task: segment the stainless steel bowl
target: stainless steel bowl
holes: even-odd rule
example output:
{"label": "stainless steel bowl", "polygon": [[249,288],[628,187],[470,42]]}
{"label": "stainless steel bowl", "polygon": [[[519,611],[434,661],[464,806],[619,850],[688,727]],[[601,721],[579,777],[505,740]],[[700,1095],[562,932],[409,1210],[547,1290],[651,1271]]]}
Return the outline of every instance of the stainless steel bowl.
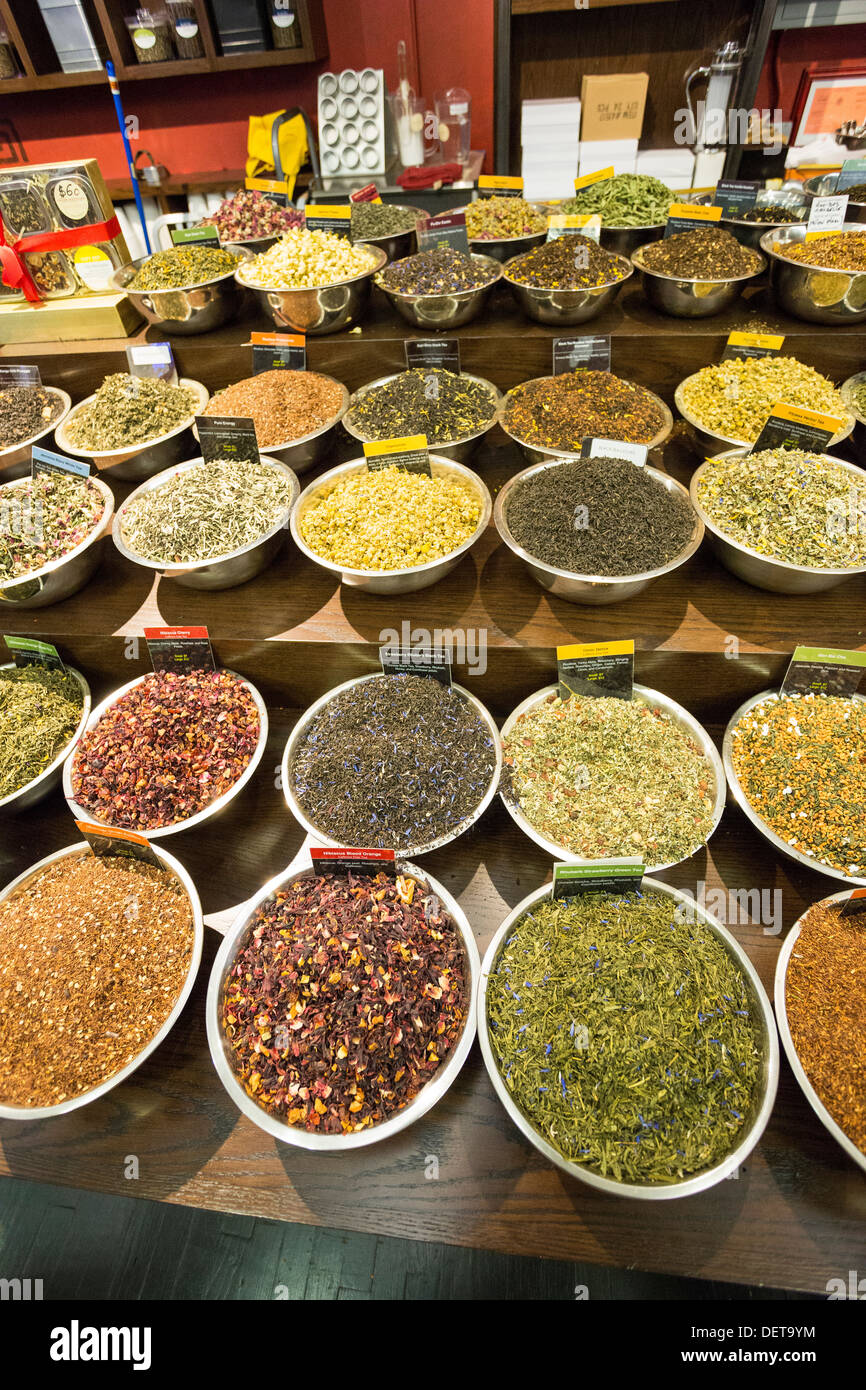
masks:
{"label": "stainless steel bowl", "polygon": [[[787,594],[800,594],[821,592],[835,587],[849,578],[866,573],[866,565],[841,569],[823,569],[798,565],[766,556],[738,542],[722,530],[700,502],[698,488],[703,475],[714,466],[715,459],[705,461],[692,476],[689,489],[692,503],[706,530],[710,547],[729,571],[745,582],[763,590]],[[851,486],[862,486],[864,475],[861,469],[841,459],[823,454],[817,456],[851,474]],[[749,450],[731,450],[716,457],[724,459],[744,458]]]}
{"label": "stainless steel bowl", "polygon": [[[431,445],[440,456],[464,463],[472,454],[485,436],[497,421],[499,410],[503,399],[502,394],[495,385],[486,379],[461,371],[461,376],[470,382],[479,383],[489,391],[491,399],[491,416],[489,422],[480,430],[468,435],[460,436],[445,443],[439,442]],[[370,392],[402,377],[405,373],[399,372],[378,378],[362,386],[352,395],[347,413],[343,419],[343,425],[349,435],[363,443],[372,441],[371,437],[362,433],[353,423],[352,414],[354,406]]]}
{"label": "stainless steel bowl", "polygon": [[652,224],[636,227],[621,227],[607,226],[602,222],[600,233],[600,245],[604,249],[628,259],[639,247],[662,238],[667,223]]}
{"label": "stainless steel bowl", "polygon": [[[417,245],[416,229],[414,224],[410,229],[377,237],[373,236],[360,237],[356,239],[356,244],[367,245],[384,252],[388,262],[404,258],[414,253]],[[415,223],[419,220],[426,220],[429,215],[424,210],[406,205],[389,203],[388,206],[397,208],[412,215]]]}
{"label": "stainless steel bowl", "polygon": [[[193,943],[189,967],[185,982],[170,1013],[161,1027],[130,1063],[100,1084],[81,1094],[51,1106],[27,1107],[0,1104],[0,1119],[31,1121],[53,1118],[94,1102],[128,1078],[163,1042],[178,1019],[191,993],[201,960],[204,932],[201,905],[194,883],[181,862],[155,845],[154,851],[164,868],[175,876],[186,893],[190,906],[192,918]],[[75,856],[89,855],[91,851],[87,843],[79,842],[43,858],[7,885],[0,893],[0,902],[7,900],[25,887],[54,863]]]}
{"label": "stainless steel bowl", "polygon": [[[700,747],[715,783],[712,826],[705,840],[698,844],[683,859],[645,866],[647,873],[662,872],[677,863],[684,862],[705,847],[720,822],[725,807],[726,795],[725,773],[720,756],[710,736],[699,722],[683,707],[663,693],[636,683],[633,687],[634,698],[661,710]],[[514,821],[531,840],[557,861],[579,864],[588,862],[585,858],[565,850],[562,846],[544,836],[534,827],[509,793],[503,788],[500,794],[503,803]],[[558,685],[552,684],[536,692],[520,703],[502,725],[501,736],[503,745],[521,717],[547,701],[551,695],[558,695]]]}
{"label": "stainless steel bowl", "polygon": [[631,256],[632,265],[639,271],[643,291],[649,303],[660,312],[679,318],[704,318],[718,313],[732,305],[747,285],[766,269],[766,259],[758,252],[754,253],[761,263],[751,272],[721,280],[680,278],[650,269],[643,264],[643,248],[639,247]]}
{"label": "stainless steel bowl", "polygon": [[144,318],[150,323],[173,335],[191,335],[209,332],[234,319],[240,310],[244,297],[243,290],[231,271],[215,279],[194,285],[157,291],[130,290],[129,283],[137,272],[151,257],[145,256],[119,268],[112,277],[111,286],[114,290],[125,293]]}
{"label": "stainless steel bowl", "polygon": [[[714,432],[702,425],[685,404],[685,392],[689,385],[700,373],[693,373],[682,381],[677,387],[674,394],[675,405],[679,413],[688,424],[688,432],[697,450],[712,457],[739,449],[746,451],[751,448],[751,441],[732,438]],[[846,425],[828,441],[828,448],[837,445],[850,435],[856,423],[852,415]],[[768,414],[772,406],[768,405]]]}
{"label": "stainless steel bowl", "polygon": [[840,392],[847,411],[854,419],[854,434],[853,443],[858,453],[862,458],[866,452],[866,414],[857,404],[854,392],[866,382],[866,372],[859,372],[848,378],[840,387]]}
{"label": "stainless steel bowl", "polygon": [[71,410],[56,434],[57,445],[66,454],[92,461],[95,467],[101,470],[111,468],[111,477],[120,481],[141,482],[188,457],[194,446],[194,417],[203,411],[209,400],[209,391],[201,382],[182,377],[177,384],[194,392],[196,398],[192,414],[173,429],[132,448],[116,451],[89,451],[71,443],[68,437],[68,426],[82,409],[94,400],[94,394],[80,402]]}
{"label": "stainless steel bowl", "polygon": [[[735,770],[733,762],[733,733],[737,724],[758,705],[777,700],[780,692],[765,690],[745,701],[733,714],[724,734],[722,753],[725,772],[732,797],[748,819],[765,840],[786,857],[819,873],[850,885],[866,886],[866,873],[862,876],[849,875],[822,863],[814,857],[796,850],[784,840],[759,816],[748,799]],[[856,695],[851,698],[859,701],[863,698]]]}
{"label": "stainless steel bowl", "polygon": [[605,1177],[580,1164],[571,1162],[543,1137],[517,1105],[500,1072],[491,1043],[487,1017],[487,993],[489,980],[501,951],[521,917],[550,895],[550,884],[536,890],[521,901],[508,916],[490,943],[482,964],[478,1001],[478,1033],[481,1050],[491,1083],[510,1118],[526,1139],[557,1168],[591,1187],[615,1196],[654,1201],[685,1197],[706,1190],[734,1174],[759,1141],[770,1117],[777,1091],[779,1068],[778,1041],[771,1006],[753,964],[735,936],[688,896],[658,879],[644,878],[642,887],[670,897],[678,906],[684,906],[721,941],[744,974],[761,1035],[762,1063],[754,1105],[738,1141],[722,1161],[685,1179],[665,1184],[636,1184]]}
{"label": "stainless steel bowl", "polygon": [[[786,988],[787,974],[791,957],[794,953],[807,914],[803,914],[794,924],[787,935],[777,958],[774,986],[774,1000],[777,1026],[783,1047],[792,1071],[806,1099],[825,1128],[853,1161],[862,1169],[866,1170],[866,1156],[848,1136],[831,1114],[819,1097],[802,1064],[791,1033],[787,1012]],[[821,905],[841,904],[851,896],[849,889],[821,899]]]}
{"label": "stainless steel bowl", "polygon": [[273,457],[261,455],[262,462],[270,465],[284,476],[289,490],[289,499],[284,514],[265,534],[245,547],[206,560],[171,565],[147,559],[131,549],[124,541],[122,531],[124,517],[131,504],[163,487],[169,480],[190,471],[203,463],[201,456],[178,465],[143,484],[130,495],[118,510],[114,520],[112,536],[115,545],[122,555],[136,565],[188,588],[211,591],[228,589],[247,582],[263,571],[276,557],[285,542],[291,510],[300,493],[300,485],[293,471]]}
{"label": "stainless steel bowl", "polygon": [[473,254],[473,259],[489,271],[491,278],[486,284],[476,289],[437,294],[408,293],[390,289],[382,283],[381,276],[377,276],[376,283],[402,318],[416,327],[445,331],[464,325],[474,319],[484,307],[502,274],[502,267],[499,261],[487,255]]}
{"label": "stainless steel bowl", "polygon": [[212,1061],[222,1083],[233,1102],[245,1116],[270,1136],[296,1148],[322,1152],[348,1152],[392,1137],[429,1112],[448,1090],[461,1070],[471,1049],[476,1029],[475,1002],[480,971],[480,959],[471,926],[458,903],[438,881],[411,863],[400,859],[399,872],[410,874],[428,887],[439,899],[452,918],[462,940],[469,1002],[461,1036],[446,1059],[412,1101],[385,1121],[354,1134],[317,1134],[287,1123],[258,1105],[247,1093],[231,1065],[229,1048],[220,1021],[220,1005],[230,973],[257,910],[282,887],[299,879],[313,876],[315,871],[309,867],[293,872],[290,868],[269,881],[250,903],[246,903],[222,942],[211,971],[206,1006],[208,1042]]}
{"label": "stainless steel bowl", "polygon": [[[523,563],[534,580],[549,593],[571,602],[599,605],[621,602],[639,593],[654,580],[684,564],[699,548],[705,528],[699,515],[695,514],[692,535],[680,553],[661,567],[629,576],[599,576],[581,575],[555,567],[535,557],[518,543],[511,532],[507,518],[508,503],[516,488],[528,478],[544,470],[559,467],[565,460],[548,458],[543,462],[530,466],[508,480],[498,494],[494,505],[493,520],[502,540]],[[677,480],[646,464],[646,471],[667,491],[688,501],[688,492]]]}
{"label": "stainless steel bowl", "polygon": [[[69,597],[84,587],[95,572],[103,556],[104,546],[111,528],[114,506],[113,494],[105,482],[92,475],[90,480],[103,497],[104,510],[101,518],[89,535],[72,551],[28,574],[0,585],[0,608],[33,609],[51,605]],[[2,507],[5,489],[16,484],[0,484],[0,507]]]}
{"label": "stainless steel bowl", "polygon": [[[350,405],[350,394],[343,384],[323,373],[314,373],[339,386],[341,394],[341,405],[331,420],[317,429],[289,441],[265,446],[268,457],[290,467],[295,474],[307,472],[319,463],[332,448],[334,441],[333,436],[337,426],[343,420]],[[197,427],[193,427],[193,433],[198,440]],[[217,407],[213,413],[221,413]]]}
{"label": "stainless steel bowl", "polygon": [[0,449],[0,479],[5,481],[26,475],[30,470],[32,445],[37,444],[61,425],[71,408],[71,397],[67,392],[59,388],[42,384],[42,389],[59,399],[62,405],[61,413],[49,424],[17,444]]}
{"label": "stainless steel bowl", "polygon": [[[196,814],[167,826],[145,831],[135,831],[152,842],[189,830],[218,815],[233,801],[252,778],[265,750],[268,733],[268,718],[266,706],[258,690],[245,678],[226,668],[227,674],[236,676],[249,689],[259,715],[259,739],[249,763],[232,787]],[[113,827],[114,822],[101,820],[94,813],[78,804],[74,799],[72,787],[72,775],[76,749],[73,749],[64,763],[62,781],[64,797],[74,817],[92,824]],[[146,674],[131,680],[108,695],[90,714],[84,733],[91,733],[106,712],[135,687],[148,678]]]}
{"label": "stainless steel bowl", "polygon": [[503,276],[521,310],[530,318],[542,324],[557,325],[571,325],[585,322],[596,317],[613,302],[621,288],[633,274],[633,268],[624,257],[616,256],[620,266],[626,273],[621,279],[597,287],[577,289],[552,289],[525,285],[512,277],[518,257],[508,261],[503,270]]}
{"label": "stainless steel bowl", "polygon": [[[810,203],[814,197],[829,196],[835,194],[835,184],[837,175],[834,173],[829,175],[814,177],[805,181],[803,185],[803,193]],[[849,200],[846,210],[846,220],[850,222],[866,223],[866,202],[853,202]]]}
{"label": "stainless steel bowl", "polygon": [[[381,677],[378,672],[341,683],[314,702],[298,720],[285,746],[281,766],[281,783],[285,800],[292,815],[317,844],[328,847],[340,847],[339,842],[327,836],[309,819],[295,795],[293,779],[294,762],[298,748],[310,724],[317,715],[340,694],[360,684]],[[502,747],[496,723],[484,705],[466,689],[454,682],[452,689],[478,716],[486,728],[492,741],[495,755],[495,765],[489,786],[476,808],[457,828],[433,841],[421,845],[403,847],[399,853],[414,857],[445,847],[467,831],[479,820],[490,804],[498,789],[502,766]]]}
{"label": "stainless steel bowl", "polygon": [[[768,230],[777,230],[796,224],[789,222],[782,222],[778,223],[768,222],[758,223],[735,218],[723,218],[719,222],[720,227],[734,235],[741,244],[755,250],[761,250],[761,239]],[[804,216],[808,216],[805,209]]]}
{"label": "stainless steel bowl", "polygon": [[[798,224],[771,231],[762,236],[760,244],[770,263],[770,286],[779,308],[805,322],[825,324],[845,324],[866,320],[866,271],[850,272],[824,269],[788,259],[779,248],[804,242],[808,224]],[[843,231],[862,233],[864,229],[861,223],[845,221]]]}
{"label": "stainless steel bowl", "polygon": [[225,241],[221,243],[224,248],[237,255],[246,253],[257,255],[269,249],[280,240],[283,233],[277,233],[254,238]]}
{"label": "stainless steel bowl", "polygon": [[[541,463],[554,459],[570,461],[580,457],[579,451],[564,451],[532,444],[520,437],[509,428],[507,422],[507,410],[509,398],[512,393],[508,391],[504,398],[500,414],[499,423],[504,433],[516,443],[529,463]],[[646,388],[641,388],[653,401],[663,417],[663,423],[659,431],[648,443],[647,447],[651,450],[665,443],[673,430],[673,416],[668,406],[662,399]],[[533,380],[553,380],[556,378],[544,377]]]}
{"label": "stainless steel bowl", "polygon": [[[66,670],[80,688],[82,697],[82,711],[78,725],[72,736],[48,766],[35,778],[14,792],[0,799],[0,816],[8,813],[15,814],[29,810],[38,804],[60,785],[63,764],[84,730],[91,711],[91,693],[89,685],[83,675],[74,668],[67,666]],[[15,663],[6,663],[0,667],[0,672],[15,668]]]}
{"label": "stainless steel bowl", "polygon": [[476,492],[482,510],[476,529],[462,544],[446,556],[404,569],[385,571],[354,569],[327,560],[307,545],[300,531],[300,520],[311,504],[318,501],[339,482],[353,475],[367,472],[366,459],[349,460],[325,473],[302,492],[292,512],[290,524],[293,537],[299,549],[312,562],[338,576],[343,584],[367,593],[393,595],[413,592],[430,587],[451,572],[465,555],[481,538],[492,515],[492,502],[488,489],[480,477],[455,459],[429,453],[432,476],[458,479]]}
{"label": "stainless steel bowl", "polygon": [[[518,254],[522,254],[545,242],[547,237],[547,225],[542,231],[509,238],[468,238],[471,253],[489,257],[503,263]],[[547,205],[528,199],[534,209],[546,218],[548,210]],[[465,213],[468,205],[448,209],[443,215]]]}
{"label": "stainless steel bowl", "polygon": [[386,254],[380,248],[368,247],[375,259],[370,268],[359,275],[322,287],[285,289],[262,288],[251,284],[244,278],[244,267],[252,257],[244,257],[236,273],[238,285],[245,288],[254,295],[261,309],[269,315],[278,329],[288,329],[310,336],[318,336],[339,331],[359,321],[368,306],[374,275],[386,264]]}

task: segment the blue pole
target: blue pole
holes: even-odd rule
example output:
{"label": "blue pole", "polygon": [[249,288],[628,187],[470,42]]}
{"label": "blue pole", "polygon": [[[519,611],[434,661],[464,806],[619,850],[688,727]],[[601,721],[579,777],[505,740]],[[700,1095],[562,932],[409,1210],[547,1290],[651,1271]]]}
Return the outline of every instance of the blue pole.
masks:
{"label": "blue pole", "polygon": [[131,150],[126,132],[125,117],[120,97],[117,79],[113,62],[106,61],[106,70],[119,124],[120,131],[131,178],[133,193],[137,208],[147,253],[151,254],[152,250],[148,234],[143,203]]}

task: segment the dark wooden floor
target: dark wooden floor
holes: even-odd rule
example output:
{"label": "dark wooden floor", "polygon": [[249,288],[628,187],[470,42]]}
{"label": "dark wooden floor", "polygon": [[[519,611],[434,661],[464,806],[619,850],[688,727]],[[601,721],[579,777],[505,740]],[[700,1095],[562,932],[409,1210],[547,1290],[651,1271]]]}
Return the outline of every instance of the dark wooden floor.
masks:
{"label": "dark wooden floor", "polygon": [[241,1300],[264,1299],[361,1300],[419,1299],[654,1300],[808,1299],[810,1295],[668,1277],[566,1262],[500,1255],[491,1252],[223,1214],[132,1198],[122,1198],[4,1178],[0,1183],[0,1279],[43,1279],[43,1299]]}

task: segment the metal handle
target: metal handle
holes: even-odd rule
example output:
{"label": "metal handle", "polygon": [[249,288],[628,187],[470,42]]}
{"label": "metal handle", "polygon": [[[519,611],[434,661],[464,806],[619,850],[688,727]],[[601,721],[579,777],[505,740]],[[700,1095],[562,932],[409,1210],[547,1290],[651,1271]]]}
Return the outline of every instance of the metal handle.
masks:
{"label": "metal handle", "polygon": [[281,161],[279,146],[279,130],[283,124],[297,116],[301,116],[306,129],[308,149],[315,180],[318,184],[320,177],[320,169],[314,131],[308,114],[301,107],[296,107],[282,113],[275,119],[272,129],[272,150],[276,181],[286,181]]}
{"label": "metal handle", "polygon": [[697,136],[697,124],[694,109],[692,105],[691,94],[690,89],[693,82],[699,78],[710,78],[712,69],[708,66],[701,66],[696,69],[687,77],[685,87],[685,93],[687,105]]}

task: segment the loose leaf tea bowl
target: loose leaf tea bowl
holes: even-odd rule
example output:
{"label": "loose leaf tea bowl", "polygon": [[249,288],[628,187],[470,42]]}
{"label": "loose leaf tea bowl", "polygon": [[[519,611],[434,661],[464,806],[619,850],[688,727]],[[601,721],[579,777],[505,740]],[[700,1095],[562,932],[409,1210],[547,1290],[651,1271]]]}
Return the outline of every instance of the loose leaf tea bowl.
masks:
{"label": "loose leaf tea bowl", "polygon": [[[107,484],[98,477],[92,475],[89,480],[103,498],[103,511],[101,517],[88,536],[72,550],[43,566],[0,586],[0,613],[4,607],[20,609],[41,608],[60,601],[76,593],[86,585],[96,570],[102,558],[104,547],[111,529],[114,506],[113,494]],[[10,483],[0,487],[0,512],[2,512],[5,488],[15,485]]]}
{"label": "loose leaf tea bowl", "polygon": [[[660,872],[686,860],[703,848],[718,827],[725,807],[726,795],[725,771],[719,754],[707,731],[685,708],[663,693],[635,683],[633,687],[634,699],[661,711],[699,747],[706,762],[707,772],[713,783],[710,793],[713,803],[710,828],[705,838],[700,839],[682,858],[646,865],[646,872]],[[536,829],[518,803],[504,776],[500,793],[502,801],[512,818],[524,833],[555,860],[576,864],[586,863],[587,859],[566,849]],[[530,696],[516,707],[503,724],[501,734],[503,746],[522,716],[542,706],[559,693],[558,685],[549,685]],[[589,787],[577,793],[579,797],[593,798],[591,782]],[[574,803],[579,810],[580,799]],[[628,756],[623,749],[622,757]]]}
{"label": "loose leaf tea bowl", "polygon": [[386,286],[377,278],[378,287],[403,319],[415,327],[445,331],[467,324],[481,312],[502,275],[502,264],[492,256],[472,253],[472,258],[481,269],[489,273],[491,279],[477,288],[434,293],[400,291]]}
{"label": "loose leaf tea bowl", "polygon": [[[564,450],[551,446],[531,443],[508,426],[508,405],[510,393],[506,393],[498,422],[504,433],[518,445],[529,464],[545,463],[551,460],[572,460],[580,457],[580,450]],[[655,435],[644,441],[649,451],[662,446],[670,436],[674,424],[672,412],[663,400],[645,387],[640,387],[645,403],[658,413],[653,418],[661,418],[662,422]],[[563,378],[549,377],[532,378],[532,383],[553,383]],[[607,437],[618,439],[615,427],[611,426]],[[512,390],[519,391],[519,387]]]}
{"label": "loose leaf tea bowl", "polygon": [[339,331],[359,321],[368,306],[374,276],[387,262],[386,252],[377,246],[369,246],[368,251],[377,258],[371,266],[360,274],[325,286],[283,289],[262,287],[249,284],[244,277],[244,267],[253,257],[244,254],[236,273],[237,284],[243,293],[254,295],[260,309],[272,319],[277,329],[317,336]]}
{"label": "loose leaf tea bowl", "polygon": [[[785,938],[778,956],[774,984],[774,1004],[779,1035],[790,1066],[805,1097],[823,1125],[851,1159],[862,1169],[866,1170],[866,1156],[849,1137],[833,1117],[819,1096],[801,1062],[791,1031],[786,994],[786,988],[789,966],[808,913],[808,910],[794,924]],[[851,898],[851,890],[845,890],[822,899],[820,905],[827,907],[842,905]]]}
{"label": "loose leaf tea bowl", "polygon": [[[778,593],[793,594],[813,593],[828,590],[853,577],[866,572],[866,565],[852,568],[821,568],[799,565],[763,554],[748,547],[723,531],[700,501],[699,482],[712,468],[716,459],[746,458],[746,450],[730,450],[704,462],[691,477],[689,489],[692,504],[704,526],[710,547],[729,571],[744,581],[760,589]],[[855,492],[862,486],[863,472],[860,468],[841,459],[825,454],[815,456],[850,474],[850,488]]]}
{"label": "loose leaf tea bowl", "polygon": [[159,290],[133,290],[128,286],[138,272],[152,257],[147,255],[119,268],[112,277],[111,288],[126,294],[134,306],[148,322],[174,335],[193,335],[209,332],[233,320],[237,315],[246,296],[246,292],[231,269],[217,278],[200,284]]}
{"label": "loose leaf tea bowl", "polygon": [[[14,792],[0,799],[0,816],[9,813],[15,814],[30,809],[41,801],[61,783],[63,766],[69,754],[74,748],[85,729],[91,712],[92,700],[90,687],[84,676],[74,668],[66,666],[67,674],[80,686],[83,703],[80,720],[71,738],[51,762],[39,775]],[[16,669],[14,662],[0,666],[0,671]]]}
{"label": "loose leaf tea bowl", "polygon": [[[638,594],[654,580],[676,569],[690,559],[698,550],[704,534],[704,525],[699,515],[695,514],[693,534],[680,553],[661,567],[627,576],[604,576],[582,575],[546,563],[533,555],[515,540],[508,523],[508,503],[522,481],[543,471],[561,466],[564,458],[547,458],[542,462],[533,465],[510,478],[496,496],[493,515],[494,523],[503,542],[522,563],[536,582],[549,593],[570,602],[600,605],[621,602]],[[673,478],[648,465],[640,465],[670,493],[687,498],[686,489]],[[611,505],[616,506],[616,494],[611,494]]]}
{"label": "loose leaf tea bowl", "polygon": [[322,1134],[285,1121],[256,1103],[245,1089],[230,1062],[231,1050],[222,1025],[221,1012],[225,990],[238,954],[246,942],[258,909],[271,900],[280,889],[300,879],[315,877],[315,871],[309,865],[293,871],[291,867],[265,884],[251,903],[245,903],[219,949],[211,971],[206,1004],[208,1044],[215,1069],[228,1094],[241,1113],[269,1135],[293,1147],[320,1152],[346,1152],[391,1138],[430,1111],[448,1090],[462,1068],[471,1049],[476,1029],[475,1001],[480,971],[480,959],[471,926],[457,900],[436,880],[410,862],[399,859],[395,866],[398,873],[411,876],[436,897],[453,921],[461,939],[466,980],[467,1007],[461,1035],[447,1057],[411,1102],[386,1120],[354,1133]]}
{"label": "loose leaf tea bowl", "polygon": [[[432,445],[437,454],[457,462],[465,462],[477,448],[483,438],[497,422],[503,398],[502,394],[494,384],[486,379],[461,371],[460,376],[467,381],[486,389],[490,396],[490,419],[478,430],[471,433],[457,434],[446,442],[438,442]],[[357,428],[353,420],[353,408],[370,393],[393,382],[398,383],[405,374],[401,372],[381,377],[367,383],[352,394],[347,414],[343,419],[343,425],[348,434],[360,442],[372,442],[374,437]]]}
{"label": "loose leaf tea bowl", "polygon": [[[770,288],[779,307],[794,317],[806,322],[832,325],[860,322],[866,319],[866,270],[854,271],[835,270],[789,259],[785,252],[785,248],[803,246],[809,225],[805,223],[768,231],[761,237],[760,246],[770,262]],[[863,232],[862,222],[845,221],[842,232]]]}
{"label": "loose leaf tea bowl", "polygon": [[[733,757],[733,732],[742,719],[760,705],[774,703],[780,698],[779,691],[765,690],[748,699],[735,711],[728,724],[723,738],[722,759],[729,789],[733,799],[759,833],[776,849],[790,859],[816,872],[850,885],[866,886],[866,875],[859,876],[847,873],[821,861],[815,856],[801,852],[779,836],[755,809],[748,797],[735,769]],[[854,806],[850,808],[852,823],[862,823],[863,807]],[[851,699],[862,704],[864,696],[854,695]]]}
{"label": "loose leaf tea bowl", "polygon": [[700,318],[714,315],[731,306],[737,299],[747,284],[763,273],[766,268],[766,258],[758,252],[753,252],[759,262],[754,269],[742,274],[723,279],[685,278],[650,269],[643,261],[643,247],[639,247],[631,256],[632,265],[639,272],[643,291],[649,303],[660,312],[679,318]]}
{"label": "loose leaf tea bowl", "polygon": [[[478,1033],[482,1054],[493,1088],[516,1127],[543,1156],[565,1173],[598,1190],[616,1196],[655,1201],[685,1197],[706,1190],[733,1174],[759,1141],[769,1119],[775,1099],[779,1069],[778,1040],[772,1010],[759,977],[748,956],[733,934],[689,897],[659,880],[644,878],[640,891],[662,894],[694,916],[695,923],[706,927],[727,951],[742,974],[757,1027],[761,1055],[751,1110],[745,1119],[740,1139],[720,1162],[685,1179],[644,1185],[610,1178],[568,1159],[543,1137],[516,1102],[503,1077],[493,1050],[488,1012],[488,989],[499,958],[520,919],[550,896],[550,884],[531,893],[513,909],[495,935],[483,959],[478,997]],[[592,1046],[591,1032],[587,1043]]]}
{"label": "loose leaf tea bowl", "polygon": [[[235,677],[246,688],[257,710],[259,723],[258,739],[254,752],[240,776],[225,793],[215,798],[195,815],[155,829],[137,829],[135,833],[140,834],[152,842],[191,829],[218,815],[236,798],[253,776],[264,753],[268,734],[268,717],[265,703],[255,686],[245,678],[226,668],[226,674]],[[75,818],[93,824],[113,827],[114,821],[100,819],[93,811],[78,804],[74,799],[72,778],[76,751],[74,746],[64,763],[62,786],[67,805]],[[149,677],[145,674],[135,678],[111,693],[92,711],[81,736],[91,732],[106,713],[120,700]],[[147,772],[147,749],[143,753],[142,771]]]}
{"label": "loose leaf tea bowl", "polygon": [[119,481],[141,482],[190,456],[190,451],[194,446],[194,420],[196,415],[202,413],[210,397],[209,391],[202,383],[192,379],[181,378],[177,385],[195,392],[196,399],[195,407],[188,418],[170,430],[125,450],[93,451],[71,443],[66,432],[66,420],[73,421],[77,413],[94,402],[96,392],[75,405],[56,432],[57,447],[65,454],[92,461],[95,470],[111,469],[110,477]]}
{"label": "loose leaf tea bowl", "polygon": [[52,385],[41,388],[56,397],[61,407],[57,416],[40,430],[15,444],[0,449],[0,478],[4,481],[24,476],[30,472],[31,447],[53,431],[58,429],[71,409],[71,396],[65,391]]}
{"label": "loose leaf tea bowl", "polygon": [[[810,179],[805,180],[802,186],[802,190],[810,205],[814,197],[834,196],[837,174],[817,176]],[[866,223],[866,201],[852,200],[849,194],[849,200],[846,210],[846,220],[852,222]]]}
{"label": "loose leaf tea bowl", "polygon": [[839,389],[846,409],[855,420],[853,444],[860,458],[866,457],[866,372],[858,372],[844,381]]}
{"label": "loose leaf tea bowl", "polygon": [[[696,372],[683,379],[676,388],[674,394],[674,402],[679,413],[686,422],[689,434],[692,438],[697,450],[707,456],[714,457],[734,449],[749,450],[753,441],[726,436],[708,429],[685,404],[685,397],[691,383],[699,377],[700,373]],[[855,426],[855,419],[851,416],[844,427],[828,440],[827,448],[837,445],[851,434]],[[851,406],[846,404],[850,416]],[[843,412],[836,410],[837,416]]]}
{"label": "loose leaf tea bowl", "polygon": [[[97,1086],[54,1105],[37,1107],[16,1106],[0,1103],[0,1119],[26,1121],[50,1118],[67,1113],[99,1099],[130,1076],[164,1040],[180,1016],[194,985],[202,954],[204,931],[201,903],[193,881],[179,860],[158,846],[152,847],[163,868],[179,882],[187,899],[192,920],[193,939],[189,966],[183,986],[170,1012],[159,1029],[131,1062]],[[92,852],[88,844],[80,841],[46,857],[30,867],[0,891],[0,902],[4,902],[24,889],[52,865],[73,857],[91,856]]]}
{"label": "loose leaf tea bowl", "polygon": [[[296,820],[318,845],[334,848],[340,848],[340,842],[328,836],[308,818],[295,792],[294,767],[296,756],[309,728],[320,713],[338,696],[369,681],[381,679],[379,672],[366,676],[358,677],[338,685],[314,702],[300,718],[286,743],[281,764],[281,783],[286,804]],[[427,843],[402,847],[398,851],[415,857],[446,846],[468,830],[481,818],[496,794],[502,770],[502,747],[499,732],[494,719],[482,703],[465,688],[453,682],[452,692],[464,701],[477,716],[489,735],[494,751],[495,763],[489,784],[471,814],[467,815],[451,832]],[[358,848],[368,848],[372,846],[357,844]]]}
{"label": "loose leaf tea bowl", "polygon": [[203,463],[201,455],[164,471],[135,489],[118,510],[114,520],[112,536],[115,545],[122,555],[133,563],[188,588],[213,591],[227,589],[245,583],[263,571],[276,557],[285,541],[290,513],[300,493],[300,484],[292,469],[270,456],[260,455],[261,461],[276,470],[284,477],[289,496],[285,512],[265,533],[244,547],[202,560],[168,564],[143,557],[125,544],[122,531],[124,518],[132,504],[163,487],[170,479],[184,476]]}
{"label": "loose leaf tea bowl", "polygon": [[602,285],[572,289],[540,287],[526,284],[509,273],[517,268],[520,256],[507,261],[503,268],[503,280],[507,283],[518,306],[527,317],[542,324],[566,326],[579,324],[594,319],[613,303],[620,290],[635,272],[625,257],[617,255],[616,259],[622,273],[619,278]]}

